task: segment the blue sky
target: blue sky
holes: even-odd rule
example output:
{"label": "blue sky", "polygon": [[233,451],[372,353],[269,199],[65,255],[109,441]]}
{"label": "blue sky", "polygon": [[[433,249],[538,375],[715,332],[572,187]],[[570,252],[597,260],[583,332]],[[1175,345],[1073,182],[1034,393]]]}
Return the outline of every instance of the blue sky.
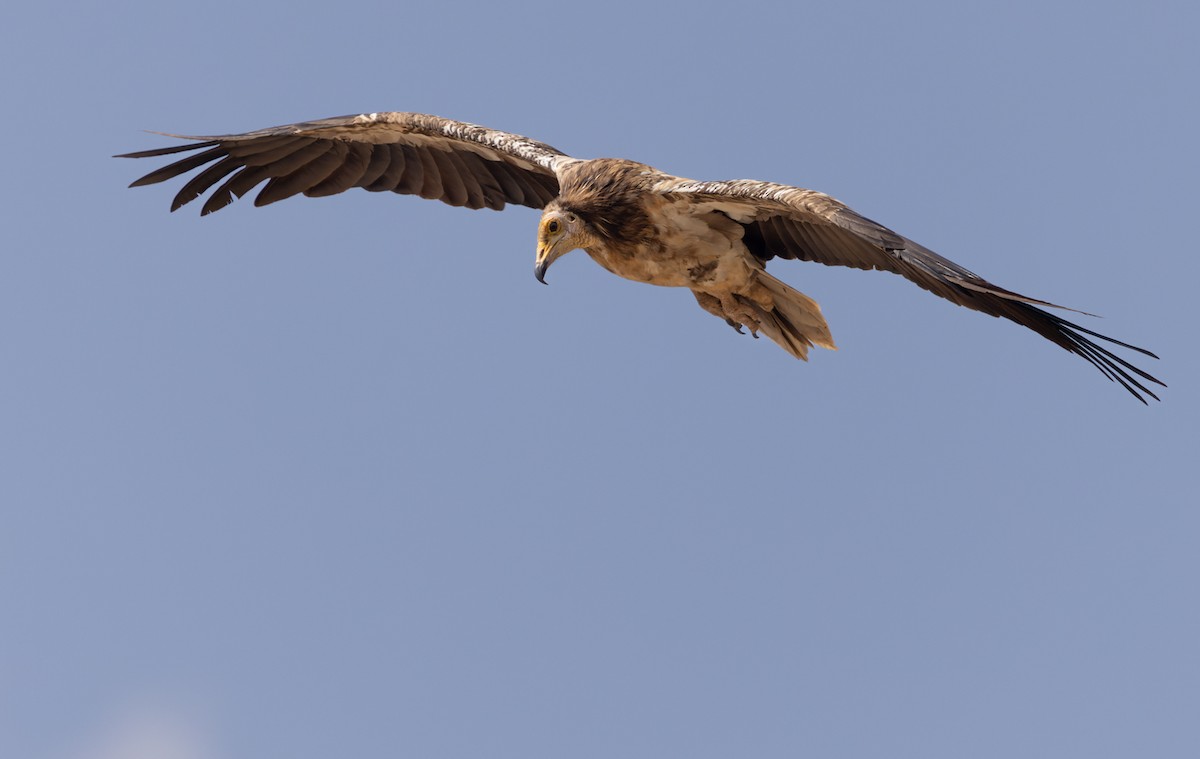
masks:
{"label": "blue sky", "polygon": [[[425,757],[1059,757],[1196,756],[1200,642],[1195,324],[1196,10],[1194,4],[910,3],[648,5],[366,3],[332,8],[299,3],[31,4],[5,10],[0,35],[8,110],[0,300],[0,756],[34,759]],[[169,215],[172,188],[124,189],[155,164],[108,157],[168,143],[138,130],[219,134],[332,115],[382,110],[424,111],[526,134],[580,157],[624,156],[697,179],[759,178],[819,189],[1005,287],[1105,316],[1085,325],[1160,353],[1147,367],[1171,386],[1147,409],[1081,361],[1015,325],[956,308],[891,275],[777,261],[771,271],[821,302],[840,349],[800,364],[767,341],[740,337],[696,306],[690,294],[617,280],[578,253],[558,261],[545,288],[532,278],[536,211],[472,212],[414,198],[358,192],[255,209],[245,201],[202,220],[193,206]]]}

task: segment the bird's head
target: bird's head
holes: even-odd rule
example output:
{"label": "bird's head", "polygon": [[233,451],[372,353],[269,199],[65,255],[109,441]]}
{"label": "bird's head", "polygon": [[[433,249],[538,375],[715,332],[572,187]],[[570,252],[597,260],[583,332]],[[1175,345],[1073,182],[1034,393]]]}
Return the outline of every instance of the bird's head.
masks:
{"label": "bird's head", "polygon": [[587,225],[576,213],[552,204],[544,212],[539,226],[537,251],[535,263],[535,276],[541,283],[546,284],[544,277],[551,264],[561,256],[578,248],[585,247],[591,238]]}

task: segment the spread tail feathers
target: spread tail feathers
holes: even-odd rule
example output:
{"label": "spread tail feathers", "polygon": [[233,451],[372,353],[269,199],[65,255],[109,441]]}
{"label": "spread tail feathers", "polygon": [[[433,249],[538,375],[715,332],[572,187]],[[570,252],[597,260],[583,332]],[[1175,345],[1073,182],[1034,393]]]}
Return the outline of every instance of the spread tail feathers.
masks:
{"label": "spread tail feathers", "polygon": [[699,306],[722,319],[740,333],[745,325],[756,335],[761,332],[798,359],[807,360],[808,349],[814,345],[837,350],[818,303],[765,272],[758,271],[749,294],[729,293],[723,298],[698,290],[693,290]]}
{"label": "spread tail feathers", "polygon": [[764,313],[768,317],[762,320],[760,327],[764,334],[797,358],[807,361],[807,348],[814,345],[836,351],[836,346],[818,304],[812,299],[783,282],[764,272],[757,272],[757,281],[769,292],[775,307]]}

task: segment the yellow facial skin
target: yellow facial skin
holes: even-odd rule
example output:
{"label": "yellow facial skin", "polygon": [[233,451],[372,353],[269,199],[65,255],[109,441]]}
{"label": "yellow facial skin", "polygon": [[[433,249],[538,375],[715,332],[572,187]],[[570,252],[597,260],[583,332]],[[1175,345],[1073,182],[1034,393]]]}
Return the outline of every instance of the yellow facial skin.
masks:
{"label": "yellow facial skin", "polygon": [[544,284],[548,284],[544,278],[549,267],[556,259],[580,246],[580,236],[581,222],[576,214],[560,210],[549,210],[544,214],[539,226],[537,252],[535,262],[535,277]]}

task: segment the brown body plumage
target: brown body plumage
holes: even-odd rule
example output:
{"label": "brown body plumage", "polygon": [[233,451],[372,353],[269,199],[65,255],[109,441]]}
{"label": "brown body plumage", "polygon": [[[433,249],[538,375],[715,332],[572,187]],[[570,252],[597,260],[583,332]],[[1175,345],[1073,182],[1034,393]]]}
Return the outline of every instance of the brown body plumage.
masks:
{"label": "brown body plumage", "polygon": [[501,209],[509,202],[542,209],[535,272],[541,282],[553,260],[579,247],[608,271],[631,280],[692,290],[700,306],[740,331],[762,332],[797,358],[806,358],[809,346],[835,347],[817,303],[764,271],[767,261],[776,257],[891,271],[954,303],[1021,324],[1085,359],[1140,400],[1157,397],[1144,383],[1162,383],[1087,337],[1094,337],[1149,356],[1150,352],[1098,334],[1039,308],[1055,306],[999,287],[819,192],[759,181],[697,182],[668,175],[643,164],[619,159],[576,160],[549,146],[521,136],[423,114],[381,113],[325,119],[241,134],[194,138],[200,143],[132,153],[122,157],[147,157],[202,150],[138,179],[133,186],[160,182],[206,165],[175,196],[172,211],[214,187],[201,212],[212,213],[265,182],[254,203],[261,206],[300,193],[313,197],[334,194],[354,187],[416,195],[466,207]]}
{"label": "brown body plumage", "polygon": [[767,274],[743,243],[745,228],[720,210],[706,210],[691,202],[687,196],[670,196],[655,191],[656,187],[675,178],[640,163],[618,159],[597,159],[569,164],[560,173],[560,194],[545,208],[542,229],[548,220],[570,213],[585,221],[587,232],[568,242],[583,249],[603,268],[624,278],[653,285],[690,288],[702,308],[721,318],[740,332],[745,326],[756,336],[761,331],[798,358],[806,359],[809,346],[836,348],[817,303]]}

